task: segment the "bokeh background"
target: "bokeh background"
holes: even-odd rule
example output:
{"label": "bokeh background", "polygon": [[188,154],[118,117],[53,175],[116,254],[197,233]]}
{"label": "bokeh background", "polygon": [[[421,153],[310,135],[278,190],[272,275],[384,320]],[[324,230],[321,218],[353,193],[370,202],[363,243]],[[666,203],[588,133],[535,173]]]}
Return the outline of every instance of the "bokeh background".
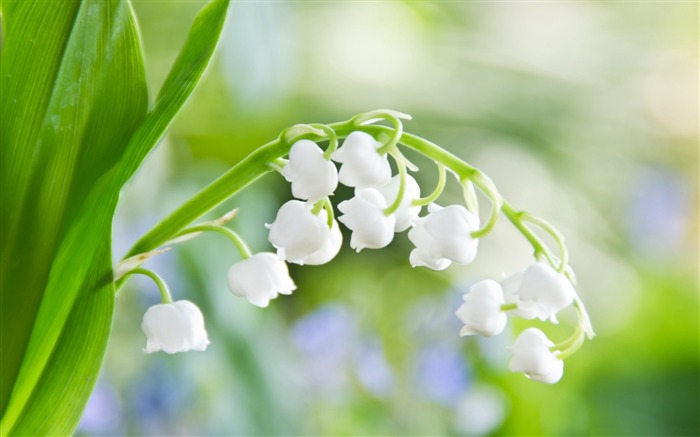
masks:
{"label": "bokeh background", "polygon": [[[159,298],[153,284],[135,277],[119,297],[113,331],[102,375],[77,433],[85,435],[695,435],[699,434],[698,177],[698,3],[675,1],[565,2],[381,2],[238,2],[233,3],[216,58],[201,86],[163,142],[125,192],[115,226],[115,260],[120,258],[138,237],[183,201],[282,129],[300,122],[335,122],[375,108],[390,108],[413,114],[405,129],[434,141],[488,173],[511,204],[547,218],[565,233],[582,295],[599,336],[566,361],[564,380],[549,387],[508,371],[506,348],[525,324],[511,322],[507,332],[490,340],[458,337],[460,323],[453,314],[470,283],[523,269],[532,261],[530,248],[505,219],[481,243],[478,261],[437,273],[408,265],[411,246],[404,232],[386,250],[355,253],[347,247],[326,266],[290,268],[299,290],[261,310],[232,295],[226,287],[226,269],[240,258],[233,246],[218,235],[203,235],[146,264],[166,279],[176,299],[191,299],[203,309],[211,344],[205,353],[145,355],[140,321],[145,309]],[[141,26],[151,89],[158,90],[202,2],[134,1]],[[241,212],[231,224],[255,250],[271,250],[264,227],[292,194],[281,176],[271,173],[214,212],[212,217],[237,206]],[[435,170],[424,162],[417,177],[427,192],[435,185]],[[546,332],[555,340],[567,337],[573,316],[566,312],[561,325]],[[460,200],[454,185],[442,197],[441,204]],[[352,194],[340,189],[334,203]]]}

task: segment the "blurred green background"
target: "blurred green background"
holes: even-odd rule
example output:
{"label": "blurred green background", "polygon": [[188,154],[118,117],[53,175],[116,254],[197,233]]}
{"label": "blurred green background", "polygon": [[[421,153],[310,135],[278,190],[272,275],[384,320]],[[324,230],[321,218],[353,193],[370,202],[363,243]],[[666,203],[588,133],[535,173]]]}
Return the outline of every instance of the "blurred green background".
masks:
{"label": "blurred green background", "polygon": [[[498,279],[531,263],[531,250],[504,218],[482,243],[475,263],[438,272],[409,267],[410,244],[404,232],[386,250],[355,253],[346,245],[332,264],[290,268],[299,289],[262,310],[232,295],[226,287],[226,269],[240,258],[232,245],[217,235],[205,235],[147,263],[167,280],[176,299],[191,299],[203,309],[211,344],[205,353],[145,355],[140,321],[145,309],[159,298],[153,284],[135,277],[118,298],[115,322],[103,372],[77,432],[90,435],[699,435],[698,168],[698,2],[277,2],[250,1],[233,3],[214,65],[168,135],[124,194],[115,226],[115,259],[119,259],[136,239],[180,203],[260,145],[297,122],[335,122],[375,108],[390,108],[413,114],[405,129],[432,140],[488,173],[510,203],[548,219],[565,233],[582,295],[599,336],[566,361],[564,379],[550,387],[507,371],[507,347],[525,324],[510,322],[508,332],[492,339],[458,338],[460,323],[453,314],[470,284],[485,278]],[[135,1],[152,90],[159,88],[201,2]],[[281,176],[271,174],[221,206],[217,214],[237,206],[241,212],[231,224],[255,250],[271,250],[264,226],[292,194]],[[416,176],[427,192],[435,185],[434,167],[417,159],[423,170]],[[569,334],[574,314],[565,313],[561,325],[547,331],[556,342]],[[459,194],[453,185],[439,203],[459,202]],[[333,199],[335,204],[352,194],[341,188]]]}

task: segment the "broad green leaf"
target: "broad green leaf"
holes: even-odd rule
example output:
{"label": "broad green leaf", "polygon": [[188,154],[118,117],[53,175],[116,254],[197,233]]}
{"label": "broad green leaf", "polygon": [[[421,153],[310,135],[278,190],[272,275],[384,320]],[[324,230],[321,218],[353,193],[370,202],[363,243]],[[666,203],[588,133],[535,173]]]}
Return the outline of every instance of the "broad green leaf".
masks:
{"label": "broad green leaf", "polygon": [[[147,100],[142,60],[135,24],[128,4],[124,1],[46,2],[3,2],[3,22],[5,33],[2,62],[2,151],[3,197],[2,322],[13,329],[2,329],[3,357],[2,382],[3,432],[11,412],[6,411],[11,390],[17,391],[17,399],[23,399],[23,388],[16,379],[22,362],[30,362],[31,351],[26,348],[32,330],[36,331],[35,315],[44,293],[54,256],[66,229],[82,206],[88,187],[94,186],[100,170],[116,165],[126,142],[146,114]],[[86,234],[87,240],[98,237]]]}
{"label": "broad green leaf", "polygon": [[[82,208],[88,191],[105,170],[116,165],[129,138],[146,113],[147,101],[142,57],[133,16],[127,1],[109,1],[59,2],[3,2],[5,37],[2,62],[3,154],[3,205],[9,218],[3,224],[3,234],[8,240],[3,245],[2,272],[2,324],[13,328],[2,330],[3,352],[3,407],[2,432],[7,433],[28,398],[52,348],[51,344],[59,334],[72,305],[71,290],[67,288],[54,295],[45,290],[56,252],[65,234]],[[109,232],[104,235],[85,233],[83,238],[94,246],[109,246]],[[42,330],[41,315],[35,317],[39,306],[42,313],[50,313],[54,329]],[[75,256],[74,267],[94,258],[92,249]],[[104,204],[102,214],[110,218],[109,204]],[[51,39],[39,38],[46,31]],[[104,266],[109,270],[109,258]]]}
{"label": "broad green leaf", "polygon": [[[70,434],[74,429],[95,382],[111,327],[114,296],[111,268],[111,223],[121,187],[128,180],[160,138],[195,87],[211,57],[225,17],[228,1],[214,1],[197,16],[192,32],[151,113],[145,114],[146,98],[141,50],[133,14],[127,1],[37,2],[28,1],[3,3],[2,126],[3,215],[2,302],[2,435]],[[16,77],[31,76],[32,83]]]}

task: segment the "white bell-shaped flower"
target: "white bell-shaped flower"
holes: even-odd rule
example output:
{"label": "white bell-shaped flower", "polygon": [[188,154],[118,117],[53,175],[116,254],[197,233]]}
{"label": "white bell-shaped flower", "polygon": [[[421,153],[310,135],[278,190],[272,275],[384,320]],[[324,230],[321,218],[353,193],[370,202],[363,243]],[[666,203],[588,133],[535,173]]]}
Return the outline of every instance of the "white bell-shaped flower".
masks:
{"label": "white bell-shaped flower", "polygon": [[[299,200],[291,200],[280,207],[274,222],[266,226],[270,231],[268,238],[277,249],[277,255],[286,261],[298,264],[318,264],[320,260],[326,259],[329,261],[337,254],[342,242],[342,235],[339,242],[340,229],[333,233],[333,229],[328,227],[328,213],[322,209],[318,214],[314,214],[306,203]],[[309,258],[319,251],[323,252],[309,262]]]}
{"label": "white bell-shaped flower", "polygon": [[428,208],[429,214],[415,220],[413,227],[408,234],[409,239],[415,246],[410,255],[410,262],[412,266],[423,266],[436,270],[442,270],[446,268],[453,262],[461,264],[467,264],[475,259],[478,246],[478,239],[472,237],[471,233],[478,229],[479,223],[478,217],[460,205],[450,205],[443,208],[435,204],[430,204]]}
{"label": "white bell-shaped flower", "polygon": [[188,300],[181,300],[175,302],[152,305],[144,314],[141,327],[147,338],[147,345],[143,352],[150,353],[161,350],[169,354],[191,350],[204,351],[209,343],[208,337],[205,329],[203,315],[197,306]]}
{"label": "white bell-shaped flower", "polygon": [[332,159],[342,164],[339,173],[339,181],[346,186],[359,188],[378,187],[387,183],[391,177],[391,168],[386,155],[380,155],[377,150],[383,145],[366,132],[354,131],[346,138],[341,147],[332,154]]}
{"label": "white bell-shaped flower", "polygon": [[[342,234],[336,220],[333,220],[332,226],[321,248],[304,259],[304,264],[309,265],[322,265],[332,260],[339,252],[342,245]],[[319,214],[325,214],[324,210]]]}
{"label": "white bell-shaped flower", "polygon": [[[405,175],[405,187],[402,199],[397,210],[395,212],[396,217],[395,232],[401,232],[409,228],[413,222],[417,219],[422,207],[412,205],[413,201],[420,198],[420,187],[414,178],[409,175]],[[396,174],[388,183],[378,188],[378,189],[385,199],[388,206],[394,203],[399,192],[401,176]]]}
{"label": "white bell-shaped flower", "polygon": [[564,365],[563,360],[559,359],[551,349],[554,345],[546,336],[543,332],[536,328],[531,327],[522,332],[513,346],[508,349],[513,356],[509,364],[509,369],[514,372],[523,372],[529,378],[533,380],[549,384],[557,383],[562,377]]}
{"label": "white bell-shaped flower", "polygon": [[491,280],[485,280],[477,283],[471,287],[469,292],[463,296],[464,302],[456,312],[457,316],[464,324],[460,332],[460,336],[471,335],[479,335],[490,337],[500,334],[504,330],[507,320],[506,314],[502,311],[501,307],[504,303],[504,297],[502,288],[498,282]]}
{"label": "white bell-shaped flower", "polygon": [[394,214],[385,215],[384,211],[387,205],[383,196],[374,188],[355,189],[355,196],[349,200],[340,203],[337,208],[344,214],[337,219],[352,231],[350,246],[358,252],[365,248],[376,249],[385,247],[393,240],[395,223],[396,219]]}
{"label": "white bell-shaped flower", "polygon": [[538,262],[531,265],[520,275],[521,281],[515,293],[518,299],[518,309],[513,314],[526,319],[538,318],[544,321],[548,319],[554,323],[558,323],[555,313],[572,304],[575,296],[575,291],[571,283],[564,274],[556,271],[548,262]]}
{"label": "white bell-shaped flower", "polygon": [[276,298],[280,294],[290,294],[297,288],[290,276],[286,263],[272,253],[265,252],[255,254],[248,258],[240,261],[229,268],[228,275],[228,287],[235,295],[247,298],[250,303],[259,307],[267,307],[270,300]]}
{"label": "white bell-shaped flower", "polygon": [[282,174],[287,181],[291,182],[291,188],[293,196],[299,199],[307,200],[312,203],[331,195],[338,186],[338,172],[334,163],[326,159],[322,150],[317,144],[309,140],[300,140],[293,144],[289,153],[289,160],[282,170]]}

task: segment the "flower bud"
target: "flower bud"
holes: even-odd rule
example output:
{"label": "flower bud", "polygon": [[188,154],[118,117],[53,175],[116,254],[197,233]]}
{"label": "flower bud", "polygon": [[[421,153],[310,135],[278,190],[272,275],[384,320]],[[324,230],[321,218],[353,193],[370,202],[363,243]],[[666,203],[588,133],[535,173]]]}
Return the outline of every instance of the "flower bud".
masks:
{"label": "flower bud", "polygon": [[503,290],[498,282],[491,280],[485,280],[477,283],[471,287],[469,292],[463,296],[464,302],[456,312],[457,316],[464,324],[460,332],[461,336],[478,334],[483,336],[490,337],[500,334],[504,330],[507,320],[507,315],[500,309],[504,302]]}
{"label": "flower bud", "polygon": [[147,345],[143,352],[150,353],[161,350],[169,354],[191,350],[204,351],[209,343],[207,333],[205,329],[203,315],[197,306],[189,301],[181,300],[171,303],[156,304],[150,307],[143,316],[142,329],[147,338]]}
{"label": "flower bud", "polygon": [[416,248],[410,253],[410,261],[412,266],[423,266],[436,270],[442,270],[446,268],[453,262],[461,264],[467,264],[475,259],[479,241],[470,235],[473,231],[478,229],[479,221],[477,217],[461,205],[451,205],[443,208],[435,204],[430,204],[428,208],[429,212],[427,216],[416,219],[412,228],[407,235]]}
{"label": "flower bud", "polygon": [[317,144],[309,140],[300,140],[292,145],[289,155],[289,160],[282,170],[282,174],[291,184],[292,193],[296,198],[307,200],[312,203],[331,195],[338,186],[338,173],[334,164],[325,158],[322,150]]}
{"label": "flower bud", "polygon": [[[409,175],[405,175],[405,188],[401,202],[398,208],[395,212],[396,217],[395,232],[401,232],[409,228],[413,222],[417,219],[422,207],[412,205],[413,201],[420,198],[420,187],[414,178]],[[397,197],[400,187],[401,175],[395,175],[388,183],[378,188],[379,191],[383,196],[388,206],[393,204]]]}
{"label": "flower bud", "polygon": [[513,346],[508,349],[513,356],[509,365],[510,370],[516,372],[523,372],[529,378],[533,380],[549,384],[557,383],[563,377],[563,360],[560,359],[549,349],[555,345],[547,338],[543,332],[536,328],[528,328],[520,334]]}
{"label": "flower bud", "polygon": [[290,294],[297,288],[290,276],[286,263],[272,253],[265,252],[254,254],[249,258],[242,260],[230,267],[228,274],[228,287],[235,295],[247,298],[250,303],[259,307],[267,307],[270,300],[276,298],[279,294]]}
{"label": "flower bud", "polygon": [[342,164],[339,173],[339,181],[346,186],[359,188],[376,187],[386,184],[391,177],[391,169],[386,155],[380,155],[377,150],[381,147],[381,143],[377,142],[371,135],[360,131],[356,131],[347,136],[341,147],[332,154],[332,159]]}
{"label": "flower bud", "polygon": [[367,188],[363,189],[356,189],[354,197],[349,200],[341,202],[337,208],[345,214],[337,219],[352,231],[350,246],[358,252],[365,248],[378,249],[386,246],[393,240],[396,217],[392,214],[387,216],[383,213],[387,206],[386,202],[381,194],[375,188]]}
{"label": "flower bud", "polygon": [[335,235],[328,225],[328,216],[326,210],[321,210],[318,214],[314,214],[304,201],[292,200],[285,203],[279,210],[273,223],[265,226],[270,229],[269,240],[278,250],[278,256],[286,261],[301,264],[312,264],[307,260],[317,252],[323,251],[323,255],[312,259],[317,265],[319,260],[327,259],[329,261],[338,251],[342,242],[342,235],[338,241],[339,229]]}
{"label": "flower bud", "polygon": [[515,293],[518,299],[518,310],[513,314],[526,319],[538,318],[544,321],[548,319],[557,324],[556,313],[560,310],[572,304],[575,295],[575,291],[571,283],[563,273],[558,272],[546,262],[538,262],[529,266],[522,275],[520,284]]}

